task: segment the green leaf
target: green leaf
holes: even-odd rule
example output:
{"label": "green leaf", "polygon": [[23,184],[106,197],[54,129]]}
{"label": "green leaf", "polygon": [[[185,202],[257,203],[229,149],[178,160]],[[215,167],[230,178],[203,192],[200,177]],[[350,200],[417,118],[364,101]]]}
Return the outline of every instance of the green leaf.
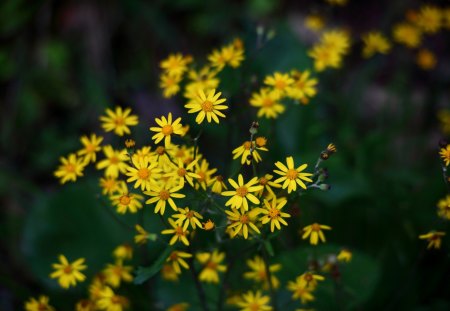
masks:
{"label": "green leaf", "polygon": [[165,261],[170,254],[173,250],[173,246],[168,246],[155,261],[151,266],[147,267],[138,267],[134,281],[135,284],[141,284],[143,283],[160,271]]}
{"label": "green leaf", "polygon": [[264,246],[266,250],[270,256],[274,256],[274,251],[272,246],[270,242],[271,241],[264,241]]}

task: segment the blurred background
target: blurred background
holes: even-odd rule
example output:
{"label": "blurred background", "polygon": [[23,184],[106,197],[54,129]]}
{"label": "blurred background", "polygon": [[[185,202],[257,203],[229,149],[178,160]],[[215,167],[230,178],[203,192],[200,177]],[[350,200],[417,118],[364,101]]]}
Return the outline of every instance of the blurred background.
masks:
{"label": "blurred background", "polygon": [[[313,12],[322,14],[330,27],[345,27],[354,38],[350,54],[345,57],[342,68],[314,75],[319,79],[318,95],[307,106],[293,106],[277,120],[275,131],[269,139],[270,163],[292,154],[313,165],[320,151],[331,141],[337,145],[338,153],[327,162],[332,190],[328,192],[310,192],[298,205],[302,225],[315,221],[334,227],[328,235],[330,244],[354,250],[355,266],[347,270],[368,282],[354,284],[356,302],[347,304],[347,309],[372,310],[450,310],[450,276],[449,239],[444,237],[442,250],[426,251],[426,242],[418,239],[418,235],[436,229],[449,232],[448,224],[437,221],[436,202],[447,194],[440,166],[438,141],[444,137],[437,116],[438,111],[450,108],[450,51],[448,29],[426,39],[423,44],[437,55],[438,64],[434,69],[425,71],[417,66],[414,51],[395,44],[390,54],[366,59],[361,58],[360,34],[375,29],[390,35],[393,24],[403,20],[407,9],[416,9],[423,1],[350,1],[346,6],[331,6],[324,1],[291,1],[261,0],[237,1],[202,0],[154,1],[129,0],[117,1],[45,1],[7,0],[0,3],[0,260],[0,310],[20,310],[28,297],[46,293],[60,310],[71,310],[74,303],[85,295],[86,287],[63,292],[48,276],[58,253],[63,253],[72,258],[86,257],[94,273],[108,261],[115,246],[132,239],[133,233],[126,231],[96,204],[97,180],[88,176],[75,184],[59,185],[53,174],[60,157],[79,148],[79,136],[95,131],[101,133],[98,118],[107,107],[130,106],[140,117],[142,140],[149,144],[148,127],[154,118],[170,111],[182,116],[184,100],[180,95],[167,101],[159,88],[159,62],[170,53],[181,52],[202,61],[210,52],[238,36],[242,39],[251,62],[249,79],[261,81],[266,74],[281,71],[313,69],[312,61],[306,53],[318,36],[304,27],[305,17]],[[237,127],[233,129],[232,148],[239,145],[256,115],[242,96],[237,96],[240,86],[232,74],[222,77],[221,89],[234,105]],[[224,138],[230,131],[216,130],[203,135],[201,148],[213,166],[225,171],[224,153],[231,162],[231,153],[215,137]],[[130,294],[137,296],[133,310],[151,310],[155,300],[174,299],[167,288],[149,295],[129,288]],[[255,52],[258,30],[275,35],[262,49]],[[324,293],[315,307],[319,310],[336,309],[335,302]],[[278,249],[279,256],[289,257],[289,250]],[[448,6],[449,1],[430,1],[436,5]],[[300,239],[294,229],[292,239]]]}

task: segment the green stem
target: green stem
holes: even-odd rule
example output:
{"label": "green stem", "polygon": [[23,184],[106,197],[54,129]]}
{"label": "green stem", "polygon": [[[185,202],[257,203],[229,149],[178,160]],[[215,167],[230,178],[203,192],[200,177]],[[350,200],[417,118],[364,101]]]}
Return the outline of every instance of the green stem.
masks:
{"label": "green stem", "polygon": [[271,302],[273,309],[273,311],[277,311],[277,307],[276,294],[273,287],[272,280],[269,263],[268,256],[266,249],[265,249],[263,245],[262,251],[262,255],[265,267],[265,270],[267,278],[269,289],[270,294],[271,298]]}

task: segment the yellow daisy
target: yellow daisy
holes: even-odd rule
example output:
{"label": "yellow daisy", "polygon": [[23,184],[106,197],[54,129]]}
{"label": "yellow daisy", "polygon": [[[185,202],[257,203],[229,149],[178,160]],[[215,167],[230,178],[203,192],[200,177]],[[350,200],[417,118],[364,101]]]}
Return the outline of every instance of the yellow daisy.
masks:
{"label": "yellow daisy", "polygon": [[228,219],[231,223],[228,225],[227,229],[231,230],[231,238],[233,238],[238,234],[242,233],[244,239],[248,239],[249,230],[252,232],[261,233],[257,226],[255,225],[253,220],[258,213],[259,213],[259,209],[254,209],[249,212],[241,210],[230,210],[232,211],[227,210],[225,211]]}
{"label": "yellow daisy", "polygon": [[262,294],[260,291],[252,292],[254,291],[249,291],[246,293],[242,294],[241,299],[242,300],[237,301],[236,304],[240,309],[240,311],[271,311],[272,307],[269,305],[270,301],[270,297]]}
{"label": "yellow daisy", "polygon": [[237,209],[242,207],[245,212],[249,210],[248,204],[248,200],[256,205],[260,204],[260,200],[251,192],[256,192],[262,189],[264,187],[258,184],[258,178],[254,177],[246,183],[244,183],[243,175],[239,174],[237,184],[232,178],[228,179],[228,181],[235,190],[231,191],[226,191],[222,192],[222,196],[232,196],[225,204],[225,206],[231,206],[231,208]]}
{"label": "yellow daisy", "polygon": [[106,112],[107,116],[101,116],[100,121],[102,122],[102,126],[105,131],[108,132],[112,131],[119,136],[123,136],[125,134],[131,134],[130,130],[128,126],[134,126],[138,124],[138,117],[135,115],[131,115],[131,109],[127,108],[123,111],[121,107],[116,106],[115,111],[113,111],[107,107]]}
{"label": "yellow daisy", "polygon": [[186,166],[185,165],[182,160],[178,159],[178,166],[172,165],[173,171],[165,174],[164,176],[166,177],[170,177],[174,179],[176,184],[180,185],[183,188],[186,180],[193,188],[194,186],[194,179],[198,179],[201,176],[193,172],[192,171],[197,163],[198,159],[195,160]]}
{"label": "yellow daisy", "polygon": [[407,23],[400,23],[395,25],[393,29],[393,37],[396,42],[403,44],[410,48],[415,48],[419,46],[422,40],[422,34],[420,30],[415,26],[411,24]]}
{"label": "yellow daisy", "polygon": [[225,257],[225,253],[214,250],[212,253],[206,252],[196,254],[196,259],[203,265],[203,269],[200,272],[199,276],[199,280],[208,283],[219,283],[219,272],[226,272],[226,266],[221,264]]}
{"label": "yellow daisy", "polygon": [[103,151],[106,158],[97,163],[96,168],[99,169],[105,169],[105,176],[115,178],[119,177],[119,173],[125,173],[128,166],[126,162],[128,161],[129,157],[127,153],[126,149],[118,150],[114,150],[111,145],[106,145],[108,146],[103,147]]}
{"label": "yellow daisy", "polygon": [[189,265],[188,264],[185,260],[187,258],[191,258],[192,254],[180,251],[173,251],[166,260],[167,263],[171,263],[172,266],[175,273],[180,274],[181,272],[181,267],[186,268],[184,269],[189,269]]}
{"label": "yellow daisy", "polygon": [[286,221],[282,218],[287,218],[292,217],[287,213],[281,212],[281,210],[286,204],[288,200],[281,200],[277,202],[276,197],[273,197],[272,201],[264,200],[264,208],[260,210],[263,215],[260,219],[262,224],[266,224],[270,222],[270,229],[272,233],[276,227],[279,231],[281,228],[280,223],[286,226],[288,225]]}
{"label": "yellow daisy", "polygon": [[433,248],[436,249],[440,249],[442,240],[442,237],[446,235],[446,233],[445,232],[433,231],[428,232],[430,233],[419,235],[419,239],[421,239],[428,240],[428,244],[427,249]]}
{"label": "yellow daisy", "polygon": [[362,38],[364,45],[362,52],[363,57],[368,58],[372,56],[376,53],[386,54],[391,50],[391,45],[388,39],[379,32],[375,31],[363,35]]}
{"label": "yellow daisy", "polygon": [[166,73],[162,73],[160,77],[160,83],[159,85],[162,90],[163,88],[163,97],[166,98],[170,98],[175,95],[180,91],[180,87],[179,83],[180,83],[182,79],[182,75],[171,75]]}
{"label": "yellow daisy", "polygon": [[128,212],[132,213],[136,213],[140,209],[142,208],[142,204],[143,196],[133,193],[129,193],[126,185],[123,183],[117,194],[110,196],[110,200],[111,200],[113,205],[117,207],[117,213],[124,214]]}
{"label": "yellow daisy", "polygon": [[291,75],[294,80],[293,84],[287,88],[287,96],[294,99],[301,101],[306,104],[305,99],[310,98],[315,96],[317,92],[316,87],[318,80],[310,77],[310,72],[307,70],[300,72],[296,70],[291,71]]}
{"label": "yellow daisy", "polygon": [[122,281],[125,282],[132,282],[133,278],[131,272],[134,268],[131,266],[124,266],[122,260],[116,260],[115,264],[107,264],[103,271],[102,271],[105,277],[105,282],[115,288],[120,287]]}
{"label": "yellow daisy", "polygon": [[211,120],[214,120],[214,122],[219,123],[218,116],[225,118],[225,115],[219,110],[225,110],[229,107],[225,105],[220,105],[227,100],[223,98],[220,100],[221,92],[216,93],[214,89],[208,92],[208,95],[205,95],[204,91],[200,89],[198,93],[197,97],[184,106],[189,109],[188,113],[198,113],[198,114],[195,120],[198,124],[202,123],[206,117],[208,123],[211,123]]}
{"label": "yellow daisy", "polygon": [[310,244],[313,245],[317,245],[319,241],[326,242],[326,240],[322,230],[331,230],[331,227],[326,225],[322,225],[317,223],[314,223],[303,228],[303,232],[302,239],[306,239],[310,236]]}
{"label": "yellow daisy", "polygon": [[302,173],[303,170],[307,168],[307,164],[300,165],[299,167],[295,168],[294,163],[293,157],[286,157],[287,168],[283,163],[279,161],[275,163],[275,164],[279,170],[274,170],[275,173],[282,176],[274,181],[276,183],[282,184],[282,188],[284,189],[288,188],[288,193],[290,193],[297,190],[297,184],[304,189],[306,189],[306,185],[305,185],[304,181],[309,182],[313,181],[308,177],[313,175],[310,173]]}
{"label": "yellow daisy", "polygon": [[161,117],[161,119],[155,117],[155,121],[160,127],[150,127],[150,131],[157,132],[157,134],[153,135],[152,138],[155,142],[157,144],[164,139],[165,147],[168,148],[171,143],[171,134],[182,135],[183,133],[181,121],[181,116],[172,122],[172,113],[169,113],[167,118],[164,116]]}
{"label": "yellow daisy", "polygon": [[[262,284],[264,289],[268,289],[269,287],[268,280],[268,276],[266,272],[266,266],[264,260],[258,256],[253,257],[255,258],[245,261],[250,271],[244,273],[244,278],[249,279]],[[273,274],[281,269],[281,264],[275,264],[269,266],[269,270],[271,275],[271,282],[274,289],[278,288],[280,284],[280,280]]]}
{"label": "yellow daisy", "polygon": [[253,93],[250,102],[251,106],[259,108],[257,113],[257,117],[273,118],[277,118],[279,115],[285,111],[285,106],[282,104],[280,102],[281,97],[279,93],[271,90],[268,88],[261,88],[259,93]]}
{"label": "yellow daisy", "polygon": [[174,211],[177,211],[177,207],[173,199],[174,198],[184,198],[185,194],[175,193],[183,187],[178,186],[169,188],[165,186],[159,186],[155,184],[150,186],[150,191],[144,192],[147,195],[153,197],[149,199],[144,203],[148,204],[152,204],[156,202],[156,204],[154,212],[163,215],[165,211],[166,203],[168,203]]}
{"label": "yellow daisy", "polygon": [[24,305],[25,311],[55,311],[54,307],[50,306],[49,303],[49,298],[46,296],[42,295],[37,298],[39,299],[31,298],[27,301],[26,301]]}
{"label": "yellow daisy", "polygon": [[264,84],[272,87],[274,91],[275,92],[281,96],[283,96],[285,93],[288,87],[294,83],[294,80],[286,73],[275,72],[272,76],[267,76],[264,81]]}
{"label": "yellow daisy", "polygon": [[161,170],[158,166],[158,162],[151,162],[149,158],[141,158],[136,156],[132,156],[132,162],[133,166],[128,166],[127,168],[128,172],[125,174],[129,177],[126,182],[130,183],[135,181],[134,188],[138,188],[140,186],[142,191],[149,190],[152,184],[157,184],[156,180],[158,180],[161,176]]}
{"label": "yellow daisy", "polygon": [[54,173],[55,176],[60,179],[60,183],[63,184],[69,181],[76,181],[77,177],[83,176],[83,171],[86,165],[85,159],[81,158],[77,158],[76,154],[69,154],[68,158],[60,157],[61,164],[58,168]]}
{"label": "yellow daisy", "polygon": [[202,225],[199,220],[200,219],[204,219],[202,218],[204,217],[194,210],[192,210],[187,207],[183,208],[185,209],[179,208],[178,209],[179,214],[174,214],[172,217],[177,220],[174,222],[178,225],[182,226],[184,230],[188,229],[189,225],[195,230],[197,226],[202,229]]}
{"label": "yellow daisy", "polygon": [[166,73],[172,76],[180,76],[185,72],[189,69],[188,68],[187,65],[192,62],[192,57],[188,55],[184,57],[181,53],[177,53],[175,54],[171,54],[165,59],[160,62],[160,68],[161,68],[166,71]]}
{"label": "yellow daisy", "polygon": [[129,306],[129,302],[127,298],[123,296],[117,295],[114,292],[110,287],[106,286],[101,289],[97,303],[96,307],[101,310],[112,311],[121,311],[127,309]]}
{"label": "yellow daisy", "polygon": [[97,138],[96,134],[91,134],[90,138],[86,136],[82,136],[80,140],[84,147],[84,148],[78,151],[76,155],[84,157],[84,161],[87,163],[94,162],[96,161],[96,153],[100,151],[101,149],[100,145],[103,140],[103,137],[99,136]]}
{"label": "yellow daisy", "polygon": [[186,236],[188,235],[189,231],[185,230],[182,226],[177,224],[172,218],[169,218],[168,221],[172,229],[166,229],[161,232],[163,234],[173,234],[172,238],[170,240],[169,244],[172,245],[176,243],[178,241],[182,242],[184,245],[189,246],[189,242]]}
{"label": "yellow daisy", "polygon": [[49,275],[52,278],[57,278],[59,283],[61,287],[66,289],[72,286],[75,286],[77,282],[82,282],[86,279],[85,275],[80,272],[88,267],[84,265],[85,258],[80,258],[70,264],[67,259],[64,255],[59,255],[58,260],[59,258],[59,263],[52,264],[52,266],[55,271]]}

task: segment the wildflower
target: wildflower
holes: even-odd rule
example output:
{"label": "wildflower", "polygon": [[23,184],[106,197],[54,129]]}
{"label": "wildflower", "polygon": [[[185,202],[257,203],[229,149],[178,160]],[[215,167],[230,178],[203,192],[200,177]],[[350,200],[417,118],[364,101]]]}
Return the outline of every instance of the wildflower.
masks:
{"label": "wildflower", "polygon": [[192,62],[192,57],[188,55],[189,56],[184,56],[180,53],[175,53],[177,54],[171,54],[165,59],[160,62],[160,67],[164,70],[165,70],[168,75],[173,76],[180,76],[185,72],[186,72],[188,68],[187,65]]}
{"label": "wildflower", "polygon": [[128,166],[126,175],[128,176],[127,182],[130,183],[135,181],[134,188],[140,187],[142,191],[150,190],[152,184],[156,184],[156,180],[161,177],[161,170],[158,166],[158,162],[151,162],[148,157],[144,158],[133,156],[132,161],[133,166]]}
{"label": "wildflower", "polygon": [[256,193],[257,196],[260,197],[264,194],[264,191],[267,191],[270,196],[275,196],[275,194],[272,188],[281,188],[282,186],[272,181],[273,177],[273,175],[267,174],[266,173],[263,177],[259,178],[259,184],[263,186],[263,189]]}
{"label": "wildflower", "polygon": [[124,182],[111,177],[106,177],[104,178],[100,178],[100,186],[102,189],[102,194],[105,195],[110,195],[117,191],[123,187],[122,184],[124,184]]}
{"label": "wildflower", "polygon": [[[250,271],[244,273],[244,278],[253,280],[259,283],[264,283],[264,289],[269,289],[268,280],[268,276],[266,273],[266,266],[264,261],[260,256],[255,256],[254,258],[246,261],[247,266],[249,267]],[[281,269],[281,264],[275,264],[269,266],[269,270],[271,275],[271,283],[274,289],[278,288],[280,283],[278,278],[273,274]]]}
{"label": "wildflower", "polygon": [[162,90],[163,88],[163,97],[166,98],[170,98],[175,95],[180,91],[180,87],[179,84],[182,80],[182,76],[180,75],[173,75],[165,73],[162,73],[160,77],[160,83],[159,85]]}
{"label": "wildflower", "polygon": [[313,181],[308,177],[313,175],[310,173],[302,173],[303,170],[307,168],[307,164],[300,165],[299,167],[295,168],[294,163],[293,157],[286,157],[287,168],[283,163],[279,161],[275,163],[275,164],[279,170],[274,170],[275,173],[282,176],[275,180],[274,182],[279,184],[283,183],[281,188],[285,189],[288,188],[288,193],[290,193],[297,190],[297,184],[304,189],[306,189],[306,184],[302,181],[311,182]]}
{"label": "wildflower", "polygon": [[242,233],[245,239],[249,238],[248,237],[249,229],[254,232],[260,234],[260,230],[258,228],[254,223],[253,216],[258,213],[259,213],[259,209],[255,209],[249,212],[247,212],[241,209],[242,210],[237,210],[225,211],[227,215],[228,219],[231,223],[227,227],[232,231],[231,236],[233,239],[237,234]]}
{"label": "wildflower", "polygon": [[175,304],[169,307],[166,311],[187,311],[189,306],[189,304],[187,303],[177,303],[179,304]]}
{"label": "wildflower", "polygon": [[434,68],[435,68],[437,61],[435,55],[430,51],[426,49],[420,49],[417,54],[416,61],[419,67],[425,70],[430,70]]}
{"label": "wildflower", "polygon": [[186,236],[189,232],[187,230],[183,229],[183,227],[177,224],[173,219],[169,218],[169,223],[172,228],[173,229],[166,229],[161,232],[163,234],[173,234],[173,236],[170,240],[169,244],[172,245],[176,243],[177,241],[181,241],[184,245],[189,246],[189,242]]}
{"label": "wildflower", "polygon": [[214,120],[214,122],[219,123],[218,116],[225,118],[225,115],[219,110],[225,110],[229,107],[225,105],[220,105],[227,100],[223,98],[219,99],[222,93],[220,92],[216,93],[214,89],[208,92],[208,95],[205,95],[204,91],[200,89],[198,92],[197,96],[193,100],[184,106],[189,109],[188,113],[198,113],[198,114],[195,120],[198,124],[202,123],[206,117],[208,123],[211,123],[211,120]]}
{"label": "wildflower", "polygon": [[113,205],[117,207],[117,212],[120,214],[124,214],[128,212],[132,213],[136,213],[138,209],[142,208],[141,200],[143,200],[143,196],[133,193],[129,193],[126,185],[122,184],[122,188],[120,189],[118,194],[110,196],[110,200],[111,200]]}
{"label": "wildflower", "polygon": [[347,53],[350,46],[350,39],[349,35],[346,31],[340,30],[330,30],[325,32],[324,32],[321,38],[321,45],[326,48],[332,50],[339,55]]}
{"label": "wildflower", "polygon": [[164,264],[161,270],[162,277],[164,280],[171,281],[178,281],[178,275],[175,271],[172,265],[168,264]]}
{"label": "wildflower", "polygon": [[253,93],[250,101],[250,105],[259,108],[257,113],[257,117],[273,118],[277,118],[279,114],[283,113],[285,110],[285,106],[279,102],[281,98],[280,94],[268,88],[261,88],[259,93]]}
{"label": "wildflower", "polygon": [[315,301],[315,297],[312,294],[313,289],[311,288],[305,288],[304,283],[298,276],[295,281],[289,281],[287,286],[288,290],[289,290],[293,292],[292,299],[294,300],[298,299],[299,301],[300,299],[302,304],[305,304],[311,301]]}
{"label": "wildflower", "polygon": [[206,191],[206,187],[211,181],[211,176],[218,170],[215,168],[209,168],[209,164],[207,160],[203,159],[202,160],[199,165],[198,161],[197,164],[195,168],[195,173],[200,176],[197,180],[198,183],[195,185],[195,189],[198,189],[200,185],[204,191],[205,189]]}
{"label": "wildflower", "polygon": [[111,286],[116,288],[119,287],[122,281],[126,282],[130,282],[134,279],[130,272],[133,270],[133,266],[124,266],[122,260],[116,260],[115,264],[107,264],[106,268],[103,271],[105,278],[106,283],[110,284]]}
{"label": "wildflower", "polygon": [[261,209],[261,213],[264,215],[260,218],[261,224],[266,224],[270,221],[270,228],[272,233],[276,227],[279,231],[281,228],[280,223],[286,226],[288,225],[286,221],[282,218],[288,218],[291,216],[287,213],[281,212],[281,210],[286,204],[288,200],[282,200],[278,202],[277,201],[276,197],[273,197],[272,201],[264,200],[265,209]]}
{"label": "wildflower", "polygon": [[226,272],[226,266],[221,264],[225,257],[225,253],[214,250],[212,253],[206,252],[196,254],[196,259],[203,265],[203,269],[201,271],[199,275],[199,280],[204,282],[211,283],[219,283],[219,272]]}
{"label": "wildflower", "polygon": [[207,231],[213,230],[215,226],[214,222],[210,219],[208,219],[208,221],[204,223],[203,224],[203,229]]}
{"label": "wildflower", "polygon": [[277,72],[276,72],[271,76],[267,76],[264,81],[264,84],[273,87],[274,92],[275,92],[281,96],[283,96],[286,92],[287,88],[294,83],[294,80],[288,74]]}
{"label": "wildflower", "polygon": [[181,209],[183,208],[178,208],[178,210],[179,214],[176,214],[172,216],[173,218],[177,219],[175,222],[176,224],[181,226],[182,224],[183,230],[187,230],[190,223],[191,228],[195,230],[197,225],[200,229],[202,226],[199,220],[199,219],[203,219],[203,216],[202,216],[197,212],[186,207],[187,208]]}
{"label": "wildflower", "polygon": [[74,154],[69,154],[68,158],[60,157],[61,164],[58,168],[54,173],[55,176],[60,179],[60,183],[63,184],[69,181],[76,181],[77,177],[83,176],[83,171],[86,165],[86,163],[83,158],[79,158]]}
{"label": "wildflower", "polygon": [[323,160],[327,160],[330,156],[336,152],[337,152],[336,146],[334,144],[330,143],[325,150],[321,152],[320,157]]}
{"label": "wildflower", "polygon": [[419,239],[423,239],[428,241],[428,244],[427,249],[433,248],[436,249],[440,249],[442,240],[442,237],[446,235],[446,233],[445,232],[435,231],[430,231],[429,233],[425,234],[419,235]]}
{"label": "wildflower", "polygon": [[323,225],[316,223],[314,223],[303,228],[303,232],[302,239],[306,239],[306,238],[310,237],[310,241],[311,245],[317,245],[319,241],[326,242],[326,240],[322,230],[331,230],[331,227],[327,226],[328,225]]}
{"label": "wildflower", "polygon": [[139,149],[134,152],[133,157],[136,157],[138,160],[139,161],[142,159],[146,159],[150,160],[154,155],[151,151],[151,147],[149,146],[145,146]]}
{"label": "wildflower", "polygon": [[387,54],[391,48],[391,44],[389,43],[388,39],[379,32],[373,31],[375,32],[370,32],[362,36],[362,40],[364,44],[364,46],[362,52],[363,57],[368,58],[372,56],[376,53]]}
{"label": "wildflower", "polygon": [[128,244],[123,244],[116,247],[117,248],[113,251],[113,255],[116,259],[123,260],[128,259],[128,260],[132,259],[133,252],[133,248]]}
{"label": "wildflower", "polygon": [[322,30],[325,26],[325,21],[323,17],[319,15],[315,14],[310,14],[305,17],[305,22],[304,20],[305,27],[311,30],[316,32]]}
{"label": "wildflower", "polygon": [[[437,207],[438,209],[437,213],[439,217],[443,218],[444,219],[450,220],[450,195],[447,195],[446,197],[438,201]],[[450,146],[450,145],[448,146],[449,148]]]}
{"label": "wildflower", "polygon": [[79,156],[84,156],[84,160],[86,163],[95,162],[96,162],[96,153],[100,151],[101,149],[100,145],[103,140],[102,136],[97,137],[96,134],[91,134],[90,138],[86,136],[82,136],[80,140],[84,147],[84,148],[78,151],[77,154]]}
{"label": "wildflower", "polygon": [[301,275],[297,277],[296,282],[298,285],[304,287],[304,288],[315,289],[317,285],[317,281],[323,281],[325,278],[323,276],[309,272],[306,272]]}
{"label": "wildflower", "polygon": [[173,134],[180,135],[184,132],[182,131],[181,116],[172,122],[172,113],[169,113],[167,118],[164,116],[161,117],[161,119],[155,117],[155,121],[160,127],[150,127],[150,131],[157,132],[157,134],[153,135],[152,138],[155,142],[157,144],[164,139],[166,149],[171,143],[171,135]]}
{"label": "wildflower", "polygon": [[242,42],[237,38],[234,43],[228,45],[223,47],[219,50],[214,50],[208,57],[209,61],[213,67],[218,67],[218,70],[222,70],[223,67],[227,64],[233,68],[239,67],[241,63],[244,59],[244,51],[242,47]]}
{"label": "wildflower", "polygon": [[92,311],[96,310],[96,302],[91,300],[85,299],[78,301],[75,308],[76,311]]}
{"label": "wildflower", "polygon": [[114,150],[111,145],[108,145],[102,148],[106,158],[97,163],[96,168],[99,169],[104,169],[106,168],[105,172],[105,176],[115,178],[119,177],[119,173],[125,173],[127,169],[127,164],[125,163],[128,159],[128,155],[126,149],[118,150]]}
{"label": "wildflower", "polygon": [[161,216],[165,213],[166,201],[171,207],[175,211],[177,211],[177,207],[173,199],[174,198],[184,198],[185,195],[176,192],[182,188],[180,186],[172,187],[159,186],[155,185],[151,186],[150,191],[144,193],[152,197],[145,202],[147,204],[152,204],[156,202],[156,204],[154,212],[156,213],[160,212]]}
{"label": "wildflower", "polygon": [[291,98],[301,101],[304,103],[306,99],[315,96],[317,92],[316,87],[318,80],[314,78],[310,78],[310,72],[307,70],[300,72],[296,70],[291,71],[291,75],[294,80],[293,84],[287,88],[287,95]]}
{"label": "wildflower", "polygon": [[149,240],[153,240],[153,242],[156,238],[157,237],[153,234],[151,234],[144,229],[144,228],[137,224],[136,223],[135,228],[138,233],[138,234],[135,235],[134,238],[135,243],[141,245],[146,243],[148,239]]}
{"label": "wildflower", "polygon": [[393,29],[393,37],[396,42],[403,44],[410,48],[415,48],[419,46],[422,40],[422,36],[421,32],[418,28],[411,24],[407,23],[401,23],[396,25],[395,25]]}
{"label": "wildflower", "polygon": [[343,262],[347,262],[347,263],[351,261],[352,257],[352,252],[347,249],[342,249],[336,257],[338,261]]}
{"label": "wildflower", "polygon": [[184,269],[189,269],[189,265],[187,263],[184,259],[187,258],[191,258],[192,256],[193,255],[185,252],[177,251],[173,251],[166,260],[166,262],[171,263],[172,267],[175,272],[175,273],[180,274],[181,272],[181,267],[186,268]]}
{"label": "wildflower", "polygon": [[243,210],[248,211],[248,200],[254,204],[258,205],[261,201],[251,192],[257,192],[264,187],[260,185],[256,185],[258,182],[258,178],[254,176],[251,180],[244,184],[243,176],[239,173],[238,179],[238,183],[231,179],[228,179],[228,181],[235,190],[231,191],[226,191],[222,192],[222,196],[232,196],[225,204],[225,206],[231,206],[231,208],[243,208]]}
{"label": "wildflower", "polygon": [[135,147],[136,143],[133,139],[126,139],[124,143],[126,148],[129,149],[131,149]]}
{"label": "wildflower", "polygon": [[416,24],[423,32],[428,33],[436,33],[441,27],[442,15],[440,9],[434,6],[429,5],[425,5],[420,8],[417,17]]}
{"label": "wildflower", "polygon": [[[268,149],[264,146],[266,142],[266,140],[262,137],[258,137],[259,141],[261,145],[256,144],[256,141],[246,141],[240,146],[236,148],[232,151],[233,157],[233,159],[237,159],[237,158],[241,157],[241,164],[247,163],[245,164],[249,165],[251,164],[251,159],[258,163],[262,160],[262,159],[258,151],[258,150],[263,151],[268,151]],[[263,141],[260,140],[263,139]]]}
{"label": "wildflower", "polygon": [[314,59],[314,69],[319,72],[325,70],[327,67],[338,68],[341,66],[341,57],[339,53],[335,50],[320,44],[313,46],[308,52],[309,56]]}
{"label": "wildflower", "polygon": [[206,66],[198,71],[192,70],[188,72],[188,77],[190,81],[186,86],[184,96],[189,99],[193,99],[197,97],[198,91],[201,90],[205,91],[215,89],[219,86],[219,80],[216,76],[218,71],[213,70],[212,71],[210,67]]}
{"label": "wildflower", "polygon": [[176,183],[180,185],[183,188],[186,180],[193,188],[194,184],[192,180],[200,178],[200,175],[196,174],[197,173],[192,172],[193,169],[197,163],[198,159],[195,160],[190,163],[186,166],[185,166],[184,162],[180,159],[178,159],[178,166],[173,165],[171,166],[175,169],[173,171],[164,175],[166,177],[170,177],[174,178]]}
{"label": "wildflower", "polygon": [[249,291],[246,293],[242,294],[241,300],[236,303],[236,304],[240,309],[242,311],[269,311],[273,308],[269,305],[270,301],[270,297],[268,296],[263,295],[260,291],[252,292],[253,291]]}
{"label": "wildflower", "polygon": [[117,295],[114,292],[110,287],[107,286],[102,289],[99,299],[97,301],[97,306],[100,310],[111,311],[121,311],[129,307],[129,302],[127,298],[123,296]]}
{"label": "wildflower", "polygon": [[228,189],[223,179],[223,176],[219,175],[218,175],[209,181],[208,186],[211,186],[211,191],[215,193],[220,194],[224,189],[226,190]]}
{"label": "wildflower", "polygon": [[49,298],[46,296],[42,295],[37,298],[39,299],[34,298],[30,298],[27,302],[26,300],[24,307],[26,311],[54,311],[55,309],[51,306],[49,304]]}
{"label": "wildflower", "polygon": [[85,258],[80,258],[70,264],[67,259],[64,255],[59,255],[59,263],[52,264],[52,266],[55,271],[49,275],[52,279],[57,277],[59,285],[63,288],[67,289],[71,286],[76,286],[77,281],[81,282],[85,281],[86,276],[79,271],[85,270],[87,268],[84,264]]}
{"label": "wildflower", "polygon": [[114,131],[115,135],[122,136],[125,134],[131,134],[130,130],[128,126],[134,126],[138,124],[138,117],[135,115],[130,115],[132,109],[128,108],[124,110],[120,107],[116,106],[115,111],[113,111],[107,107],[106,112],[107,116],[101,116],[100,119],[102,121],[102,125],[103,129],[107,132]]}

